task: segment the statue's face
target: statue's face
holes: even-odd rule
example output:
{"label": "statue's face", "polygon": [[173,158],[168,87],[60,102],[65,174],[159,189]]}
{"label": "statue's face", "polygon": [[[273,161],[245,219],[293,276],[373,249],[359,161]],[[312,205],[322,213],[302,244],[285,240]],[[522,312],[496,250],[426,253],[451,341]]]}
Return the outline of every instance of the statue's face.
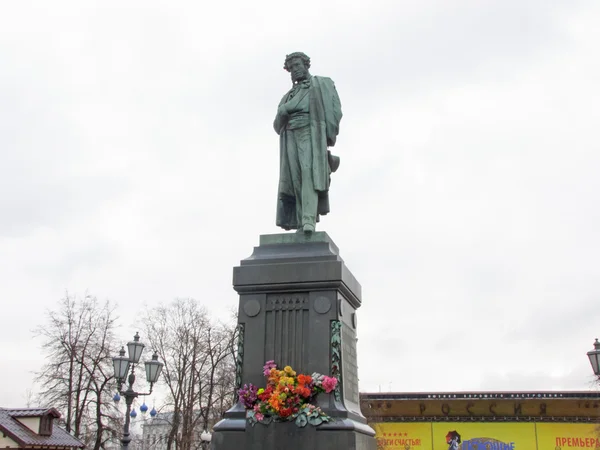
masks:
{"label": "statue's face", "polygon": [[308,77],[309,72],[301,58],[293,58],[287,63],[287,67],[290,72],[291,76],[293,82],[298,82],[304,80]]}

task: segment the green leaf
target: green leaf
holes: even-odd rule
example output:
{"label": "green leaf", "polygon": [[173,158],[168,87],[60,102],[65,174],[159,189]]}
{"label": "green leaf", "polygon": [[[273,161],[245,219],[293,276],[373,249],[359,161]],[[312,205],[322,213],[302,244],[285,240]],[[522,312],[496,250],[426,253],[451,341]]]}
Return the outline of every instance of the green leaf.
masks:
{"label": "green leaf", "polygon": [[311,425],[316,426],[320,425],[323,421],[324,420],[320,417],[319,416],[315,417],[312,417],[308,419],[308,421]]}
{"label": "green leaf", "polygon": [[296,426],[300,427],[304,427],[307,425],[308,421],[307,416],[303,414],[299,414],[295,421]]}
{"label": "green leaf", "polygon": [[271,416],[265,416],[263,420],[260,422],[266,425],[270,424],[272,421],[273,420]]}

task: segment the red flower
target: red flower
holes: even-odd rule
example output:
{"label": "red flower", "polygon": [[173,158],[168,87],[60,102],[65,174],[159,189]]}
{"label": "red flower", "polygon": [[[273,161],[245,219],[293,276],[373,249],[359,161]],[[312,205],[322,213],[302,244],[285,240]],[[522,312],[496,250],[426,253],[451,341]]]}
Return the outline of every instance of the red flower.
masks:
{"label": "red flower", "polygon": [[265,401],[269,399],[273,391],[272,386],[271,388],[270,386],[266,388],[264,392],[258,395],[258,397],[261,401]]}
{"label": "red flower", "polygon": [[279,413],[282,418],[285,418],[290,416],[293,412],[292,408],[282,408]]}

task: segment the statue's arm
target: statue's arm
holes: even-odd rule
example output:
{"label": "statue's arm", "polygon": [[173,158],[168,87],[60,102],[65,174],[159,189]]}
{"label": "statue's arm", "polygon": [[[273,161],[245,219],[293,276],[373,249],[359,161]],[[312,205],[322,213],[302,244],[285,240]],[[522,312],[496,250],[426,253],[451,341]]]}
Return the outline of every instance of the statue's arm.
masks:
{"label": "statue's arm", "polygon": [[339,132],[339,125],[342,117],[341,102],[334,83],[332,81],[332,107],[333,123],[330,123],[330,127],[331,131],[328,140],[329,140],[328,145],[334,147],[337,136]]}
{"label": "statue's arm", "polygon": [[332,147],[335,145],[337,136],[339,132],[339,126],[342,116],[341,104],[339,96],[333,80],[324,77],[321,81],[321,86],[325,110],[326,127],[327,135],[327,142],[328,146]]}

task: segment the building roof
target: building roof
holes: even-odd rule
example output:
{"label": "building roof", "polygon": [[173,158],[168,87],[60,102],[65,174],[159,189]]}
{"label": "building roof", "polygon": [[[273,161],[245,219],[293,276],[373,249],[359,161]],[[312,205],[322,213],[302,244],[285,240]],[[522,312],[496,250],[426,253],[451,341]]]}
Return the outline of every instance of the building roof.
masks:
{"label": "building roof", "polygon": [[400,400],[418,400],[463,399],[528,399],[559,398],[568,399],[579,398],[583,399],[587,398],[596,399],[600,399],[600,391],[458,391],[456,392],[380,392],[360,393],[361,398],[376,400],[385,400],[389,399]]}
{"label": "building roof", "polygon": [[486,391],[473,391],[469,392],[394,392],[360,393],[361,411],[371,421],[535,421],[596,422],[600,421],[600,391]]}
{"label": "building roof", "polygon": [[56,447],[83,448],[86,446],[80,441],[58,426],[52,426],[52,434],[49,436],[42,436],[31,430],[16,419],[22,417],[41,417],[47,415],[52,415],[54,419],[60,417],[60,413],[55,408],[35,409],[10,409],[0,408],[0,430],[22,447]]}
{"label": "building roof", "polygon": [[54,408],[24,408],[20,409],[3,409],[8,412],[11,417],[40,417],[47,414],[52,414],[56,418],[60,418],[60,413]]}

